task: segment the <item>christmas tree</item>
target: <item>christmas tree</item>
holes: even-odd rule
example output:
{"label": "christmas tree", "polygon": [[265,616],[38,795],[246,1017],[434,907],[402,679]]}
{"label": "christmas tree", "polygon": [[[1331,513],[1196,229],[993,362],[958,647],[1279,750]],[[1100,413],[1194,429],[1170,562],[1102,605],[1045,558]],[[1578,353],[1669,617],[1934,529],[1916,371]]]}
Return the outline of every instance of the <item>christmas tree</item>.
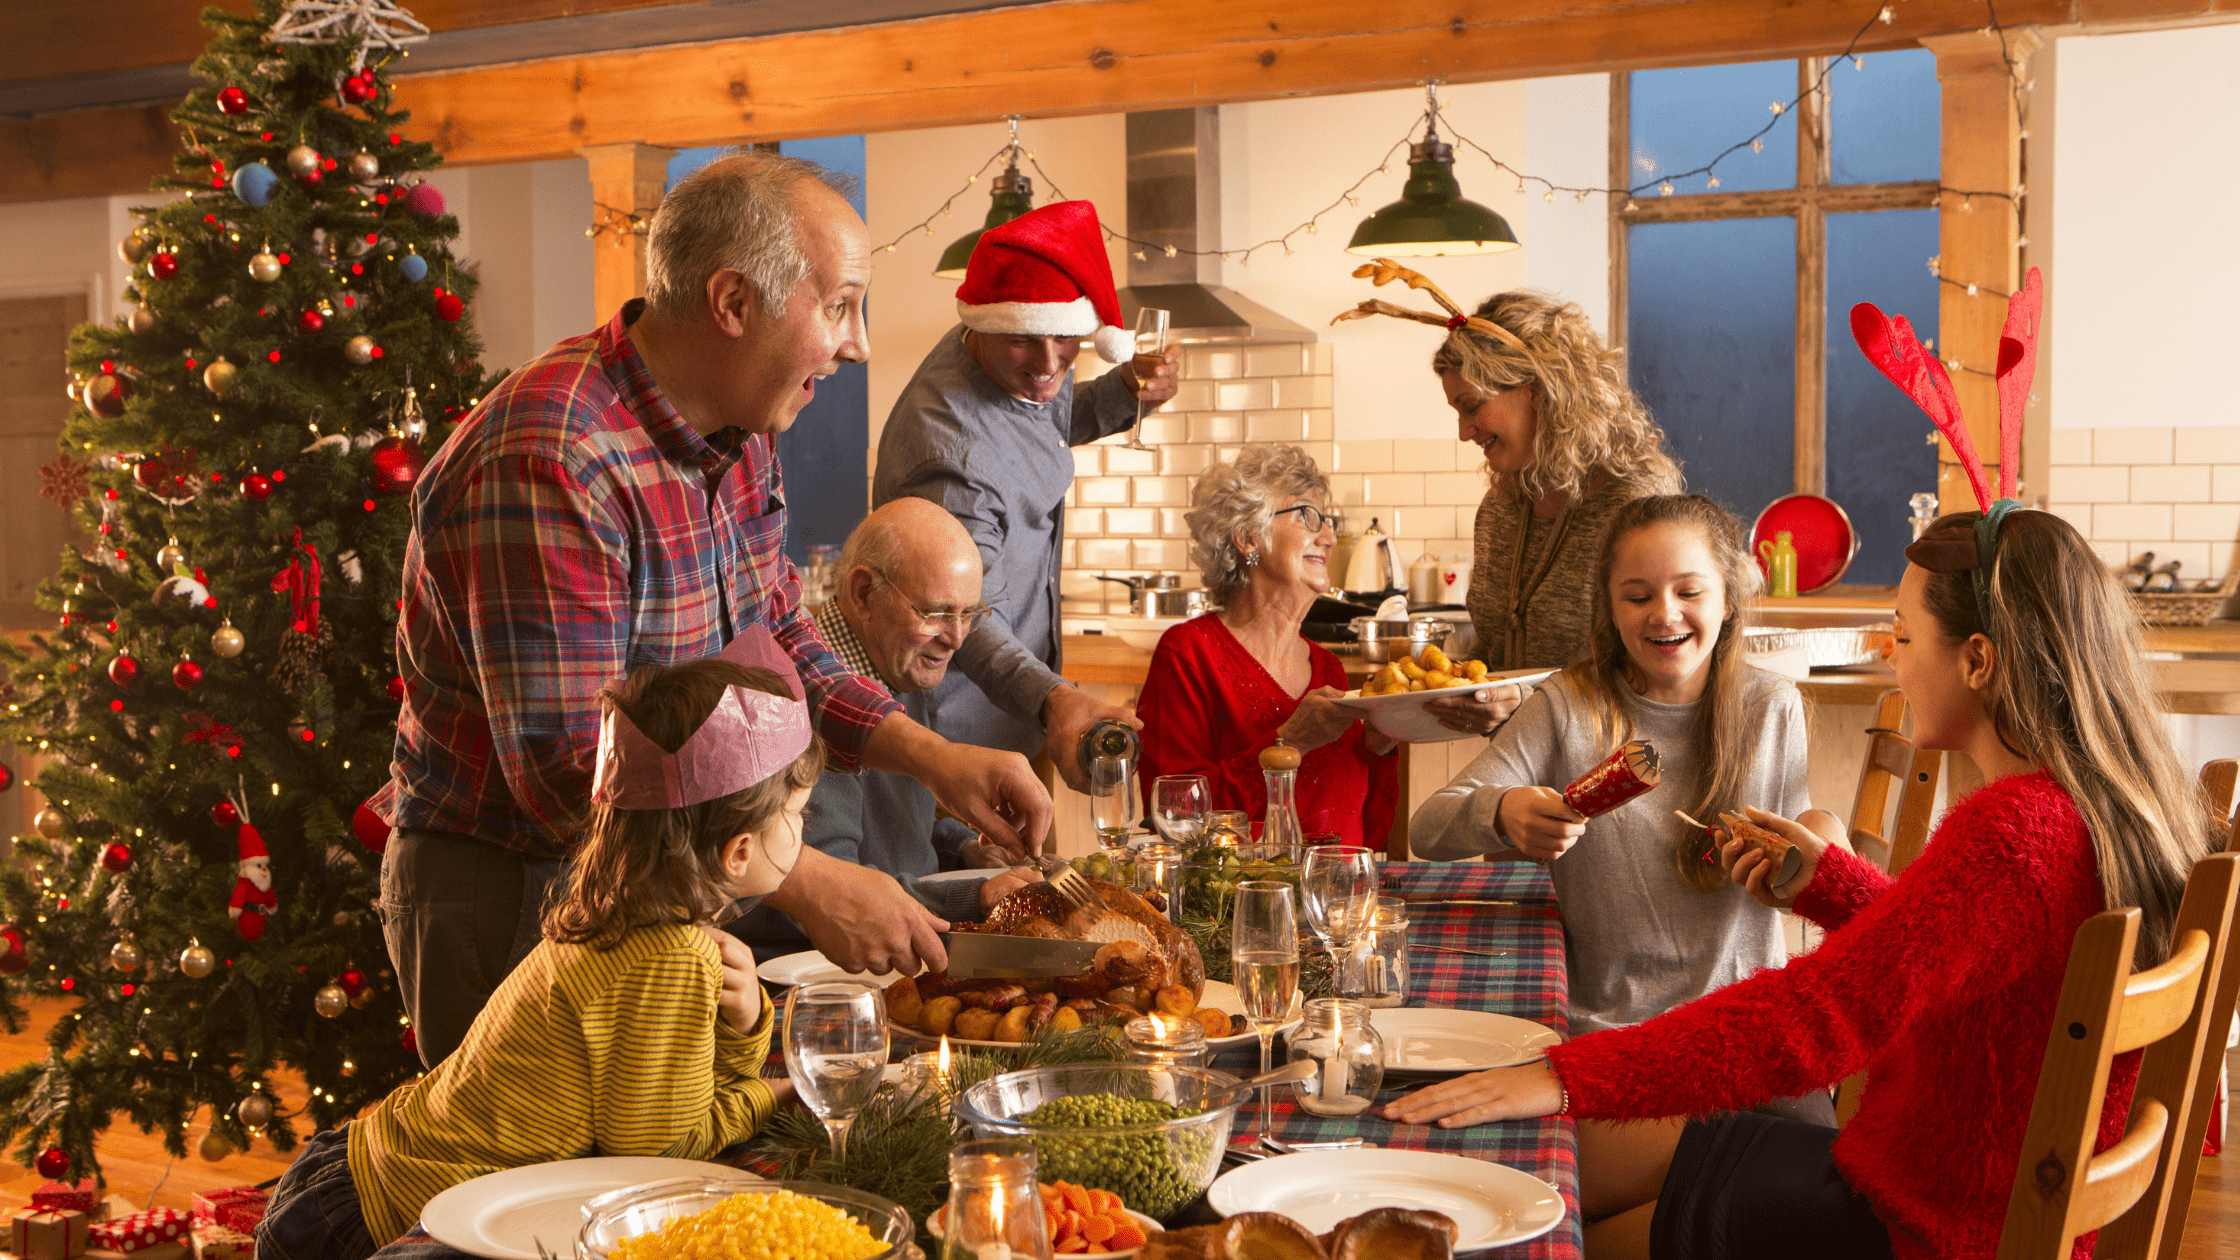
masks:
{"label": "christmas tree", "polygon": [[[0,876],[0,1020],[20,1029],[25,996],[70,998],[45,1060],[0,1076],[0,1137],[48,1176],[94,1174],[93,1139],[119,1112],[182,1155],[189,1124],[207,1107],[213,1123],[201,1153],[214,1159],[261,1131],[284,1151],[306,1130],[338,1124],[419,1070],[375,910],[382,829],[359,807],[387,777],[397,709],[394,639],[410,491],[425,457],[485,387],[466,310],[475,282],[448,254],[457,229],[437,189],[415,178],[439,161],[430,144],[404,140],[385,69],[423,29],[389,0],[261,0],[255,15],[203,14],[217,36],[193,69],[205,81],[173,115],[188,146],[120,249],[136,267],[128,318],[76,329],[68,351],[78,398],[45,489],[83,522],[95,546],[66,554],[40,596],[60,625],[22,649],[0,643],[0,738],[43,760],[35,782],[47,803]],[[306,1113],[284,1113],[269,1082],[285,1064],[310,1086]]]}

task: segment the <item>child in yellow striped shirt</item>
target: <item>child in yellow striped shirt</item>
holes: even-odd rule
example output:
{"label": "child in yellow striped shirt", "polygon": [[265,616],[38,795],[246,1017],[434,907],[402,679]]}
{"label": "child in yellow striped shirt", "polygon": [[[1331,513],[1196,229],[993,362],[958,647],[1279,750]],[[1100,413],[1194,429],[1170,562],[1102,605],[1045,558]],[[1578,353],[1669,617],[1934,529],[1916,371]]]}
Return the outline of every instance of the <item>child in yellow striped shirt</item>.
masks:
{"label": "child in yellow striped shirt", "polygon": [[[746,945],[709,925],[724,906],[770,893],[786,877],[801,847],[802,809],[824,762],[795,679],[741,662],[778,663],[742,638],[719,659],[638,670],[601,692],[603,716],[590,813],[563,892],[544,913],[544,938],[500,986],[455,1053],[354,1122],[315,1136],[278,1185],[256,1237],[264,1260],[362,1260],[410,1231],[427,1201],[451,1186],[506,1168],[595,1155],[703,1159],[754,1134],[775,1104],[772,1086],[758,1078],[773,1024]],[[459,1255],[417,1235],[391,1255]],[[564,1254],[570,1240],[549,1239],[546,1245]]]}

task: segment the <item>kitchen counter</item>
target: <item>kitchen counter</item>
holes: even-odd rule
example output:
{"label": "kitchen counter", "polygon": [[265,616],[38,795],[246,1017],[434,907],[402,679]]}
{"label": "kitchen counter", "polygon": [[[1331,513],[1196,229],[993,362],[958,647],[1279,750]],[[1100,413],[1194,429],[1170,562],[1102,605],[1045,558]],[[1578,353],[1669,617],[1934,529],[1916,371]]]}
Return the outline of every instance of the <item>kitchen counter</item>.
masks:
{"label": "kitchen counter", "polygon": [[[2213,715],[2240,715],[2240,660],[2187,658],[2174,660],[2149,660],[2147,664],[2164,712],[2174,714]],[[1817,674],[1799,683],[1800,691],[1810,703],[1822,705],[1869,705],[1875,703],[1882,692],[1897,685],[1894,674],[1884,669]]]}

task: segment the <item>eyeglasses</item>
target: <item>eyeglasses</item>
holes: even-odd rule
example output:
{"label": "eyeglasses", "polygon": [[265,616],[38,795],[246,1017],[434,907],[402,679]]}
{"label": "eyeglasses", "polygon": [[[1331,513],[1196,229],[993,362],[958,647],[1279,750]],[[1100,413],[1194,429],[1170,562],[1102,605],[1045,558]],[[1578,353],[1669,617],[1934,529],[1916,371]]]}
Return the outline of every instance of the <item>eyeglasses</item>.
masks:
{"label": "eyeglasses", "polygon": [[928,612],[917,607],[888,574],[873,566],[870,571],[890,588],[920,618],[922,631],[937,634],[952,630],[959,635],[968,635],[980,620],[993,611],[985,602],[956,612]]}
{"label": "eyeglasses", "polygon": [[1276,511],[1273,515],[1278,517],[1289,514],[1298,514],[1302,524],[1311,535],[1319,535],[1326,525],[1335,533],[1344,532],[1345,522],[1342,514],[1325,511],[1311,504],[1303,503]]}

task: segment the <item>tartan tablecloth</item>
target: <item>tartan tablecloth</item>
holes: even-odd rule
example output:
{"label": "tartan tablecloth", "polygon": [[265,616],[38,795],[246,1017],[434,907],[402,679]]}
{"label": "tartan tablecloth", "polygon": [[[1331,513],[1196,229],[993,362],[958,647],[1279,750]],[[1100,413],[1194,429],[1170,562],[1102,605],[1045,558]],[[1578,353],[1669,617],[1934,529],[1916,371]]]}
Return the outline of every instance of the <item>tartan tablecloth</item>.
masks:
{"label": "tartan tablecloth", "polygon": [[[1499,906],[1415,904],[1410,909],[1410,977],[1406,1006],[1483,1010],[1527,1019],[1568,1035],[1568,1000],[1562,925],[1550,881],[1542,867],[1526,862],[1408,862],[1383,865],[1383,893],[1417,899],[1438,897],[1515,902]],[[1433,1151],[1495,1161],[1525,1171],[1558,1187],[1567,1205],[1566,1219],[1551,1233],[1525,1243],[1478,1254],[1491,1257],[1531,1257],[1535,1260],[1578,1260],[1583,1250],[1578,1210],[1575,1129],[1569,1118],[1501,1122],[1448,1131],[1428,1126],[1398,1126],[1372,1115],[1338,1118],[1315,1117],[1290,1105],[1291,1088],[1279,1086],[1273,1133],[1286,1142],[1314,1142],[1359,1135],[1382,1147]],[[1258,1048],[1223,1052],[1214,1066],[1247,1075],[1258,1069]],[[1423,1084],[1419,1079],[1389,1085],[1379,1096],[1380,1104]],[[1432,945],[1461,949],[1509,951],[1501,958],[1430,951]],[[1238,1130],[1256,1128],[1257,1102],[1238,1113]],[[1283,1048],[1279,1039],[1273,1060],[1280,1064]]]}

